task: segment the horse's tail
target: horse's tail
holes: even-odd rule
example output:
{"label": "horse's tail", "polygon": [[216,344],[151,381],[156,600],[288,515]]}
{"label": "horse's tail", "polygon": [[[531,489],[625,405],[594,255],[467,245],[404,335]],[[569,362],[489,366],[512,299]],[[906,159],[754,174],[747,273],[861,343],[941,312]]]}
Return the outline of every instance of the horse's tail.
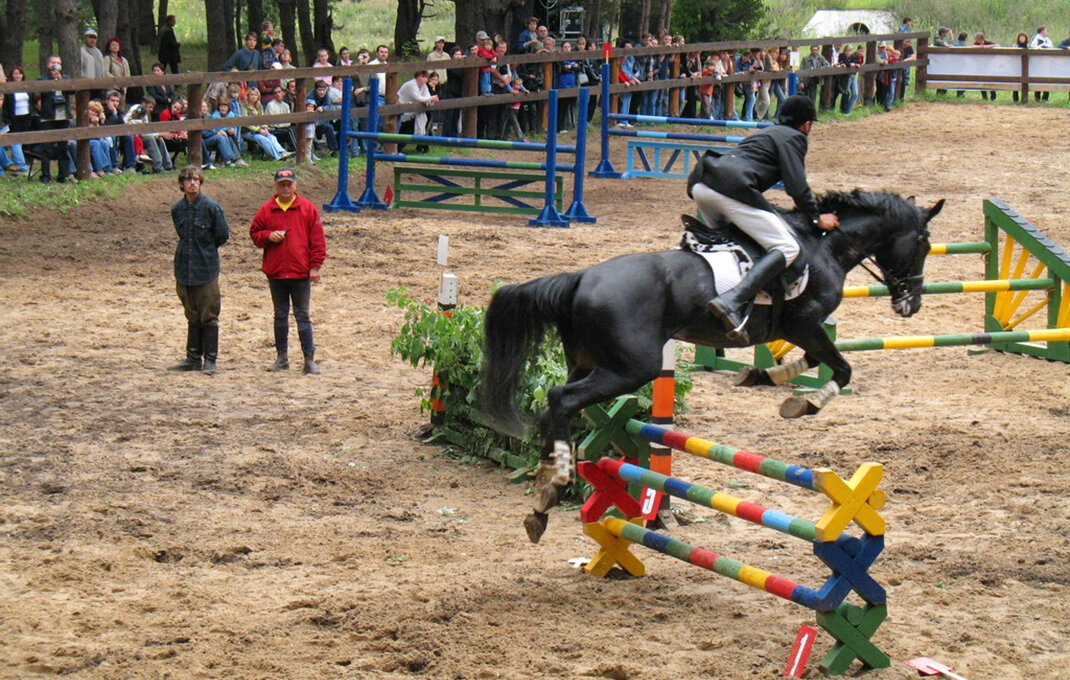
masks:
{"label": "horse's tail", "polygon": [[526,430],[526,424],[517,402],[517,391],[520,373],[527,359],[536,351],[548,327],[555,326],[560,329],[570,318],[572,299],[583,272],[573,272],[544,277],[521,284],[507,285],[496,291],[486,312],[485,323],[484,359],[481,371],[480,404],[482,413],[495,428],[502,432],[518,436]]}

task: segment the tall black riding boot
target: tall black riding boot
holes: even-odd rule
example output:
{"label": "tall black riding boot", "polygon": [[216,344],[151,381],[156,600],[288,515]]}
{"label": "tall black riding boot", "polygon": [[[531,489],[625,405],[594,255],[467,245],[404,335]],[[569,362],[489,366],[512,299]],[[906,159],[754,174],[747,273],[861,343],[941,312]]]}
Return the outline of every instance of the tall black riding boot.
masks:
{"label": "tall black riding boot", "polygon": [[204,356],[203,372],[211,374],[215,373],[217,369],[216,364],[218,349],[219,329],[218,325],[206,325],[201,327]]}
{"label": "tall black riding boot", "polygon": [[203,350],[201,333],[202,325],[188,322],[186,350],[187,354],[185,359],[179,363],[170,367],[169,370],[176,371],[199,371],[202,367],[202,356]]}
{"label": "tall black riding boot", "polygon": [[783,253],[778,250],[767,253],[758,260],[737,285],[725,293],[708,301],[707,305],[711,313],[723,323],[727,331],[728,339],[749,344],[749,337],[742,327],[746,320],[742,309],[753,299],[755,295],[784,271],[787,265]]}

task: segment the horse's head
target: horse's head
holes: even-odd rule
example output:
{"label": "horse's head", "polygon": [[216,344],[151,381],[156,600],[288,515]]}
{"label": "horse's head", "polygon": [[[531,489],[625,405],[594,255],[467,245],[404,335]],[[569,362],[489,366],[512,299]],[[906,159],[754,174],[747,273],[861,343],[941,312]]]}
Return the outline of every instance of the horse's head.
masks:
{"label": "horse's head", "polygon": [[918,207],[913,198],[904,199],[895,194],[880,192],[865,192],[857,189],[848,193],[831,193],[822,198],[822,212],[836,212],[841,220],[840,231],[846,243],[844,250],[844,264],[850,269],[870,254],[881,273],[880,279],[890,289],[892,310],[904,317],[912,316],[920,309],[923,284],[923,265],[930,249],[928,223],[943,207],[944,199],[927,209]]}
{"label": "horse's head", "polygon": [[924,281],[923,270],[925,260],[930,250],[928,223],[944,206],[943,198],[928,209],[917,207],[913,197],[904,200],[910,207],[900,218],[899,228],[893,230],[891,236],[874,254],[875,260],[882,273],[891,295],[891,306],[896,313],[904,317],[909,317],[918,312],[922,304],[921,295]]}

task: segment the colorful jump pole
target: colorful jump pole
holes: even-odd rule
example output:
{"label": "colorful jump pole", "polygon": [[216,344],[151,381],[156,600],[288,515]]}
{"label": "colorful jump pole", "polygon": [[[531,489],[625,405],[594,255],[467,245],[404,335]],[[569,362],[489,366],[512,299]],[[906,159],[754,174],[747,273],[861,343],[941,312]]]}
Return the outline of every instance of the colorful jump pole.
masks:
{"label": "colorful jump pole", "polygon": [[[1039,278],[1035,279],[987,280],[965,281],[937,282],[923,284],[922,294],[948,294],[974,292],[989,292],[1035,290],[1042,290],[1052,288],[1055,280],[1048,278]],[[843,287],[843,298],[873,297],[886,296],[890,295],[889,287],[882,285],[873,285],[869,286],[861,286]]]}
{"label": "colorful jump pole", "polygon": [[964,334],[956,334],[858,339],[836,341],[836,348],[841,351],[861,351],[959,346],[970,345],[987,345],[1024,342],[1061,342],[1070,341],[1070,328],[1021,331],[1010,331]]}

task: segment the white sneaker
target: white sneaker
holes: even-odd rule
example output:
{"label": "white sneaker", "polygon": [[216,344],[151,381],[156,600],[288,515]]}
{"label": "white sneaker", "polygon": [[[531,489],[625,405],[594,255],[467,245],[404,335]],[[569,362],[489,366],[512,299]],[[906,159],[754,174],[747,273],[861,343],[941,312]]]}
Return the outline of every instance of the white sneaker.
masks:
{"label": "white sneaker", "polygon": [[242,168],[248,167],[248,163],[242,159],[236,159],[238,160],[234,161],[234,165],[235,165]]}

